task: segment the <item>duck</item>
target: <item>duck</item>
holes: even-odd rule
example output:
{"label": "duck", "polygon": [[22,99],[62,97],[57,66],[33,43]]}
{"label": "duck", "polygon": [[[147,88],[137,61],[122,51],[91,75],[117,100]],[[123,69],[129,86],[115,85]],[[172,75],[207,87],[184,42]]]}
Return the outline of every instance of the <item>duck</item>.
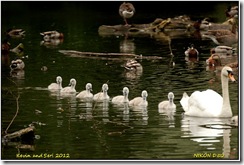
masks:
{"label": "duck", "polygon": [[225,12],[226,17],[229,18],[237,17],[238,15],[238,6],[232,6],[234,7],[229,6],[228,7]]}
{"label": "duck", "polygon": [[173,92],[169,92],[168,95],[168,100],[163,101],[158,104],[158,109],[159,113],[161,113],[165,111],[165,110],[169,110],[174,111],[176,108],[176,106],[174,102],[174,94]]}
{"label": "duck", "polygon": [[145,90],[143,90],[141,94],[141,97],[136,97],[129,101],[129,106],[133,106],[134,108],[134,106],[147,107],[148,105],[147,96],[148,98],[148,92]]}
{"label": "duck", "polygon": [[231,22],[232,26],[231,30],[227,29],[210,30],[202,34],[203,39],[204,38],[208,38],[212,40],[216,45],[221,45],[232,46],[232,45],[237,43],[238,41],[238,34],[236,22]]}
{"label": "duck", "polygon": [[49,42],[54,39],[63,39],[64,38],[64,34],[57,31],[48,31],[44,32],[41,32],[40,35],[43,36],[43,40],[47,42]]}
{"label": "duck", "polygon": [[188,96],[186,92],[184,92],[182,97],[180,101],[181,106],[182,106],[184,111],[185,111],[184,115],[188,116],[203,117],[221,117],[219,118],[226,117],[232,117],[232,111],[229,98],[229,93],[228,84],[230,79],[233,82],[235,82],[235,79],[233,75],[233,71],[231,67],[226,66],[222,68],[221,74],[222,94],[222,96],[214,90],[208,89],[204,91],[196,91],[192,93],[190,97]]}
{"label": "duck", "polygon": [[185,51],[185,56],[189,57],[190,58],[197,58],[199,54],[198,50],[195,48],[194,49],[194,44],[191,44],[191,47],[187,47],[189,48]]}
{"label": "duck", "polygon": [[61,76],[57,76],[56,79],[56,83],[51,83],[48,87],[49,90],[61,90],[62,88],[62,77]]}
{"label": "duck", "polygon": [[[218,54],[213,54],[206,60],[206,64],[209,66],[217,67],[219,66],[221,67],[217,69],[223,68],[222,67],[222,64],[220,55]],[[234,68],[238,68],[239,64],[238,66],[238,61],[236,61],[229,63],[225,64],[225,66],[228,66],[234,69]]]}
{"label": "duck", "polygon": [[9,36],[13,38],[20,38],[24,36],[25,36],[25,31],[22,29],[13,29],[11,28],[6,31],[7,36]]}
{"label": "duck", "polygon": [[24,51],[24,47],[23,43],[19,43],[15,48],[9,50],[14,53],[15,53],[20,56],[23,56]]}
{"label": "duck", "polygon": [[135,9],[132,3],[124,2],[120,5],[119,10],[120,17],[121,16],[124,20],[125,22],[125,26],[129,26],[128,21],[127,23],[127,19],[132,17],[135,13]]}
{"label": "duck", "polygon": [[131,59],[129,60],[125,63],[124,68],[129,71],[137,71],[142,72],[143,68],[141,64],[137,61],[135,59]]}
{"label": "duck", "polygon": [[94,95],[93,100],[96,101],[109,101],[110,99],[110,97],[107,92],[109,88],[108,87],[108,83],[107,85],[106,83],[102,85],[102,92],[100,92]]}
{"label": "duck", "polygon": [[129,88],[128,87],[124,87],[123,90],[123,95],[119,95],[112,98],[112,103],[115,104],[120,104],[129,103],[128,95],[129,93]]}
{"label": "duck", "polygon": [[219,55],[217,54],[213,54],[206,60],[206,64],[210,66],[221,66],[222,64],[221,63],[221,59]]}
{"label": "duck", "polygon": [[25,65],[24,61],[21,59],[15,59],[17,60],[12,60],[10,66],[11,70],[23,70],[25,66]]}
{"label": "duck", "polygon": [[210,52],[212,54],[219,53],[223,54],[230,55],[234,54],[235,50],[234,48],[229,46],[221,45],[222,46],[218,46],[211,49]]}
{"label": "duck", "polygon": [[75,88],[76,84],[76,80],[73,78],[71,78],[70,81],[69,86],[65,87],[60,90],[61,93],[76,93],[76,89]]}
{"label": "duck", "polygon": [[85,87],[86,90],[81,91],[80,93],[76,95],[76,98],[83,99],[92,99],[93,98],[93,94],[91,93],[92,89],[92,84],[91,83],[87,83]]}

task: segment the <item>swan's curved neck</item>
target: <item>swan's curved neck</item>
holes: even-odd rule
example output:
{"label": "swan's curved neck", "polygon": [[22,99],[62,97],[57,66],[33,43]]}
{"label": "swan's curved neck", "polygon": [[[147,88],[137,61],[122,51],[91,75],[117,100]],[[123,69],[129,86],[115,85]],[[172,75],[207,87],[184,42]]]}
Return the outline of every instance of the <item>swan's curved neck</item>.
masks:
{"label": "swan's curved neck", "polygon": [[128,98],[128,94],[126,94],[128,93],[124,94],[124,100],[127,100]]}
{"label": "swan's curved neck", "polygon": [[104,97],[108,96],[107,95],[107,91],[105,89],[103,92]]}
{"label": "swan's curved neck", "polygon": [[58,83],[58,84],[58,85],[61,90],[62,86],[61,82]]}
{"label": "swan's curved neck", "polygon": [[230,117],[232,116],[232,112],[230,104],[229,95],[228,80],[229,82],[228,78],[222,75],[221,75],[222,91],[223,101],[222,110],[222,114],[220,114],[224,117]]}

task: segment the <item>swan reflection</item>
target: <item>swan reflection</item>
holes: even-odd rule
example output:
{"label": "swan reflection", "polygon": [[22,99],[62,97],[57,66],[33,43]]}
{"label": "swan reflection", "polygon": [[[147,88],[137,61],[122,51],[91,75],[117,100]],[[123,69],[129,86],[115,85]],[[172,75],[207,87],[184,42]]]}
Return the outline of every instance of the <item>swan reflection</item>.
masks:
{"label": "swan reflection", "polygon": [[181,130],[182,132],[182,136],[180,137],[186,138],[190,138],[190,140],[194,141],[200,144],[198,145],[200,146],[204,146],[209,150],[215,150],[219,145],[220,144],[216,144],[222,142],[221,137],[223,137],[223,154],[225,158],[229,158],[230,152],[230,138],[231,132],[230,119],[228,118],[208,118],[194,117],[184,116],[184,117],[181,122],[182,122]]}

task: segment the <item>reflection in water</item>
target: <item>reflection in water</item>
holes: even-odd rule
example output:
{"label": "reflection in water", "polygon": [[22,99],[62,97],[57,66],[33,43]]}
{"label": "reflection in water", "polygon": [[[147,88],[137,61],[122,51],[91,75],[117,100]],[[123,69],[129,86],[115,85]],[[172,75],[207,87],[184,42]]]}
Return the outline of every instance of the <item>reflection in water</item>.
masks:
{"label": "reflection in water", "polygon": [[129,112],[129,107],[128,103],[123,103],[125,104],[113,104],[113,106],[119,114],[118,113],[117,117],[121,117],[121,115],[124,122],[129,122],[130,115],[129,114],[130,110]]}
{"label": "reflection in water", "polygon": [[164,120],[167,120],[169,124],[169,126],[170,128],[175,127],[175,117],[174,117],[176,110],[173,110],[173,112],[170,108],[170,110],[168,109],[159,109],[159,112],[160,116],[164,116],[167,118]]}
{"label": "reflection in water", "polygon": [[40,42],[40,45],[42,45],[46,47],[47,48],[56,48],[61,44],[63,43],[63,39],[50,39],[50,41],[44,41],[44,40]]}
{"label": "reflection in water", "polygon": [[201,146],[205,146],[208,150],[216,150],[215,146],[219,145],[214,143],[218,143],[222,141],[218,138],[223,136],[223,154],[225,158],[229,158],[230,152],[230,138],[231,134],[230,133],[231,127],[229,126],[230,124],[230,119],[228,118],[206,118],[194,117],[184,116],[184,117],[181,122],[182,122],[181,130],[183,134],[181,137],[185,138],[186,137],[190,137],[192,141],[198,142],[200,147]]}
{"label": "reflection in water", "polygon": [[130,39],[126,39],[128,38],[126,36],[125,39],[120,42],[120,52],[123,53],[129,53],[134,54],[135,52],[136,47],[135,46],[134,41]]}
{"label": "reflection in water", "polygon": [[137,82],[142,75],[143,71],[143,68],[141,64],[137,61],[133,59],[130,60],[128,60],[124,65],[125,70],[123,74],[124,77],[128,80],[134,83],[133,84],[137,84],[133,81]]}
{"label": "reflection in water", "polygon": [[10,76],[18,79],[24,79],[25,77],[25,71],[23,70],[11,70],[10,72]]}
{"label": "reflection in water", "polygon": [[108,113],[109,107],[109,100],[105,100],[101,101],[98,101],[94,103],[93,111],[97,112],[96,113],[96,116],[99,117],[101,117],[104,123],[110,122],[109,121],[109,111]]}
{"label": "reflection in water", "polygon": [[131,107],[130,120],[131,122],[132,120],[133,124],[138,125],[148,125],[148,119],[149,119],[147,107],[141,106],[133,106],[135,107]]}
{"label": "reflection in water", "polygon": [[82,109],[83,111],[85,108],[85,112],[82,111],[79,115],[79,119],[83,120],[90,121],[93,119],[92,108],[93,108],[93,104],[92,100],[83,100],[79,102],[78,103],[78,107]]}

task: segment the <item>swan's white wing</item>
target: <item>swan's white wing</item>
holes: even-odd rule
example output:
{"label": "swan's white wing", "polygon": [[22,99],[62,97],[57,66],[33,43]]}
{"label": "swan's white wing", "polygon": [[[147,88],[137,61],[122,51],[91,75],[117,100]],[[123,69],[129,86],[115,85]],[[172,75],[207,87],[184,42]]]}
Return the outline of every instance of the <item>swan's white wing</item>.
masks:
{"label": "swan's white wing", "polygon": [[189,97],[186,92],[184,92],[181,100],[180,101],[181,106],[183,107],[184,111],[188,111],[188,103]]}
{"label": "swan's white wing", "polygon": [[188,101],[188,111],[184,114],[188,115],[193,116],[210,117],[217,116],[221,113],[223,101],[223,97],[216,92],[212,90],[208,89],[208,90],[200,92],[201,91],[195,91],[190,97]]}
{"label": "swan's white wing", "polygon": [[124,96],[122,95],[118,95],[120,96],[116,96],[112,98],[112,103],[117,104],[124,103]]}

